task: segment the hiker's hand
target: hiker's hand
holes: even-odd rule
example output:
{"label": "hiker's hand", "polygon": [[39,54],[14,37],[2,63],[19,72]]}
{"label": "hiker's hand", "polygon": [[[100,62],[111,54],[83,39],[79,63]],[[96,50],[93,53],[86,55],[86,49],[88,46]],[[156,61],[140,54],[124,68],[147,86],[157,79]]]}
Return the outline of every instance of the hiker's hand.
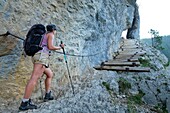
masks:
{"label": "hiker's hand", "polygon": [[64,44],[60,44],[60,47],[63,48],[64,48],[65,45]]}

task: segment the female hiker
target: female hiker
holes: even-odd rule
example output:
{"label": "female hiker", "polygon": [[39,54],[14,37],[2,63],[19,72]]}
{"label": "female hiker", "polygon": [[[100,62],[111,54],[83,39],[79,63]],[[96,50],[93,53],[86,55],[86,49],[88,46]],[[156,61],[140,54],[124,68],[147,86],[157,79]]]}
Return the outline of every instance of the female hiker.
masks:
{"label": "female hiker", "polygon": [[60,50],[62,46],[63,48],[64,46],[64,44],[62,44],[58,47],[53,45],[54,35],[55,37],[56,31],[56,26],[52,24],[46,26],[47,32],[44,37],[42,43],[43,49],[38,52],[32,57],[33,65],[33,69],[31,77],[27,84],[25,89],[25,93],[20,106],[19,109],[20,110],[37,109],[37,106],[32,103],[30,98],[33,90],[38,80],[43,74],[43,72],[46,76],[45,83],[45,87],[46,93],[44,99],[44,101],[53,100],[53,96],[51,95],[50,86],[51,88],[51,83],[53,75],[53,73],[49,67],[48,66],[48,59],[50,50]]}

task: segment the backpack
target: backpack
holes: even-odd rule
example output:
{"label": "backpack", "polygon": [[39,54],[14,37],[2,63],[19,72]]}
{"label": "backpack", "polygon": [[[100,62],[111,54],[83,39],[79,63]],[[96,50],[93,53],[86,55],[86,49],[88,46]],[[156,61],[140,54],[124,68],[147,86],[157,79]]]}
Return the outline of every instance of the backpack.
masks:
{"label": "backpack", "polygon": [[38,51],[43,49],[43,47],[41,45],[42,42],[45,34],[46,33],[45,26],[41,24],[36,24],[32,26],[28,32],[26,36],[26,40],[24,42],[24,50],[26,54],[26,55],[30,56],[34,56],[34,54],[38,52]]}

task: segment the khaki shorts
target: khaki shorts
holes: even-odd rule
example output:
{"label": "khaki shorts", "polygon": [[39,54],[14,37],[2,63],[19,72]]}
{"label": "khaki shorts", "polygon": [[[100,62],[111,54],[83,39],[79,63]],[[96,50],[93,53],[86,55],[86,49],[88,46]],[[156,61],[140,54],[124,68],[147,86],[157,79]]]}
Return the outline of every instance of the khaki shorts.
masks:
{"label": "khaki shorts", "polygon": [[49,54],[48,54],[41,52],[36,53],[32,58],[32,61],[33,63],[37,63],[42,64],[48,67],[49,63]]}

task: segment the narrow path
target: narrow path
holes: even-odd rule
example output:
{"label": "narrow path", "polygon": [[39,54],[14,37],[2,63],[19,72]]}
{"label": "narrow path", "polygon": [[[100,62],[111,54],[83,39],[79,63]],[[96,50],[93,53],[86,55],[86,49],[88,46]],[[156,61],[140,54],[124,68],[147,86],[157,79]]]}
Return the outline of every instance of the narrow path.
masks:
{"label": "narrow path", "polygon": [[133,39],[123,39],[120,46],[119,50],[113,54],[113,59],[103,62],[102,62],[100,66],[93,67],[98,70],[104,70],[121,71],[138,72],[149,72],[150,70],[150,68],[148,67],[142,67],[140,61],[139,63],[139,58],[140,58],[145,55],[146,55],[146,52],[137,40]]}

